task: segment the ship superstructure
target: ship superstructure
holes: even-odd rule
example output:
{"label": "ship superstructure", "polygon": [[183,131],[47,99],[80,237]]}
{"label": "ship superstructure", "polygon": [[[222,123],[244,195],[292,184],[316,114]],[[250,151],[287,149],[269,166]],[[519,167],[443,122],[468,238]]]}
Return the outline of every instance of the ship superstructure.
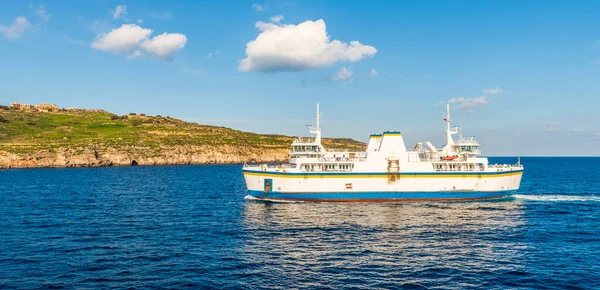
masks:
{"label": "ship superstructure", "polygon": [[[522,164],[489,164],[487,157],[482,157],[479,143],[472,137],[463,137],[459,127],[451,127],[450,110],[449,104],[444,119],[446,126],[446,144],[439,150],[430,142],[418,143],[411,149],[407,150],[401,132],[391,131],[371,135],[365,151],[360,151],[345,149],[326,149],[321,142],[321,113],[317,103],[316,122],[315,126],[309,126],[310,137],[299,137],[291,145],[289,163],[277,165],[244,165],[243,172],[249,194],[257,199],[276,200],[332,201],[442,201],[504,197],[519,188],[523,171]],[[453,135],[459,135],[455,142]]]}

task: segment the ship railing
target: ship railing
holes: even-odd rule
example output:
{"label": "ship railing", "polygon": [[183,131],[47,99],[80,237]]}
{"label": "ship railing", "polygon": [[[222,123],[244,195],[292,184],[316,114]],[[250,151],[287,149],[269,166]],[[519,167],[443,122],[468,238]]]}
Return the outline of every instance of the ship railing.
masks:
{"label": "ship railing", "polygon": [[523,166],[522,165],[517,163],[518,164],[488,164],[487,168],[498,169],[516,169],[523,168]]}
{"label": "ship railing", "polygon": [[455,168],[435,168],[435,171],[440,172],[466,172],[483,171],[481,168],[477,167],[469,168],[471,167],[459,167]]}
{"label": "ship railing", "polygon": [[356,151],[356,149],[346,148],[329,148],[328,147],[327,152],[344,153],[358,153],[361,151]]}
{"label": "ship railing", "polygon": [[244,163],[243,167],[246,168],[250,168],[269,169],[283,169],[296,168],[296,164],[285,163],[275,164],[250,164]]}
{"label": "ship railing", "polygon": [[302,168],[302,166],[300,172],[352,172],[352,168],[344,169],[331,169],[320,167],[308,168],[310,169]]}
{"label": "ship railing", "polygon": [[424,155],[419,155],[420,162],[421,161],[425,162],[432,161],[439,161],[439,157],[430,156]]}
{"label": "ship railing", "polygon": [[322,151],[317,148],[317,150],[289,150],[290,155],[291,154],[296,153],[318,153]]}
{"label": "ship railing", "polygon": [[420,161],[429,162],[437,162],[450,163],[454,163],[467,162],[467,158],[463,158],[465,157],[459,155],[459,157],[451,160],[442,160],[440,156],[422,156],[420,155],[419,157]]}
{"label": "ship railing", "polygon": [[323,170],[319,169],[309,170],[304,170],[304,169],[300,171],[303,172],[352,172],[352,169],[327,169]]}
{"label": "ship railing", "polygon": [[320,160],[327,162],[355,162],[366,161],[367,159],[368,158],[364,157],[360,156],[362,157],[356,157],[352,158],[346,157],[321,157]]}
{"label": "ship railing", "polygon": [[303,143],[301,144],[308,143],[314,143],[316,139],[317,138],[305,137],[298,137],[300,138],[296,138],[293,142],[293,144],[298,144]]}

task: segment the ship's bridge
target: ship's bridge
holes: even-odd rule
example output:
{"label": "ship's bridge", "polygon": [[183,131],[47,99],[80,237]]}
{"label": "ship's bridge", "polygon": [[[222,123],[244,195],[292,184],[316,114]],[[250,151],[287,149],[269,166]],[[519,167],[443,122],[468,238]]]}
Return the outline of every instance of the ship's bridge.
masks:
{"label": "ship's bridge", "polygon": [[293,155],[303,155],[309,157],[305,155],[310,155],[319,153],[324,151],[321,146],[320,142],[317,142],[316,138],[308,137],[299,137],[292,142],[291,147],[290,153]]}
{"label": "ship's bridge", "polygon": [[480,146],[478,142],[476,141],[474,136],[465,137],[461,137],[457,143],[453,145],[454,149],[454,151],[459,153],[478,154],[476,155],[481,154]]}

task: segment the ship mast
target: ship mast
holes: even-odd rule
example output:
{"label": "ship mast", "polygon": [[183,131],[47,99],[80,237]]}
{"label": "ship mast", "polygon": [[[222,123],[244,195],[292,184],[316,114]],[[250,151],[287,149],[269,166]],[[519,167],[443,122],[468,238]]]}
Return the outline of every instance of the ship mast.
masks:
{"label": "ship mast", "polygon": [[452,137],[453,132],[451,131],[451,127],[450,108],[450,104],[447,104],[446,124],[447,125],[446,132],[446,145],[450,145],[454,144]]}
{"label": "ship mast", "polygon": [[321,113],[319,107],[319,103],[317,103],[316,112],[316,128],[310,128],[310,133],[315,134],[316,134],[315,141],[315,143],[319,144],[320,146],[321,142],[321,128],[320,130]]}
{"label": "ship mast", "polygon": [[446,143],[442,150],[446,154],[448,154],[455,153],[452,145],[455,144],[452,135],[458,133],[458,128],[452,128],[451,125],[450,104],[447,104],[447,111],[444,120],[446,123]]}

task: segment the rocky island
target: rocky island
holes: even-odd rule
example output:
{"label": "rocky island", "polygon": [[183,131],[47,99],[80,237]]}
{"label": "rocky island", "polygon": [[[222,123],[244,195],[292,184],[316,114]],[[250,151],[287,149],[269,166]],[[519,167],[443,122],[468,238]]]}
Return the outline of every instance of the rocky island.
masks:
{"label": "rocky island", "polygon": [[[121,116],[102,110],[61,108],[53,104],[34,105],[13,103],[8,106],[0,106],[0,168],[73,167],[148,165],[213,164],[255,162],[283,162],[287,161],[290,144],[294,137],[288,136],[250,133],[223,127],[204,125],[183,121],[172,117],[152,116],[136,113]],[[325,138],[322,143],[329,148],[341,148],[364,149],[365,144],[351,139],[343,138]]]}

